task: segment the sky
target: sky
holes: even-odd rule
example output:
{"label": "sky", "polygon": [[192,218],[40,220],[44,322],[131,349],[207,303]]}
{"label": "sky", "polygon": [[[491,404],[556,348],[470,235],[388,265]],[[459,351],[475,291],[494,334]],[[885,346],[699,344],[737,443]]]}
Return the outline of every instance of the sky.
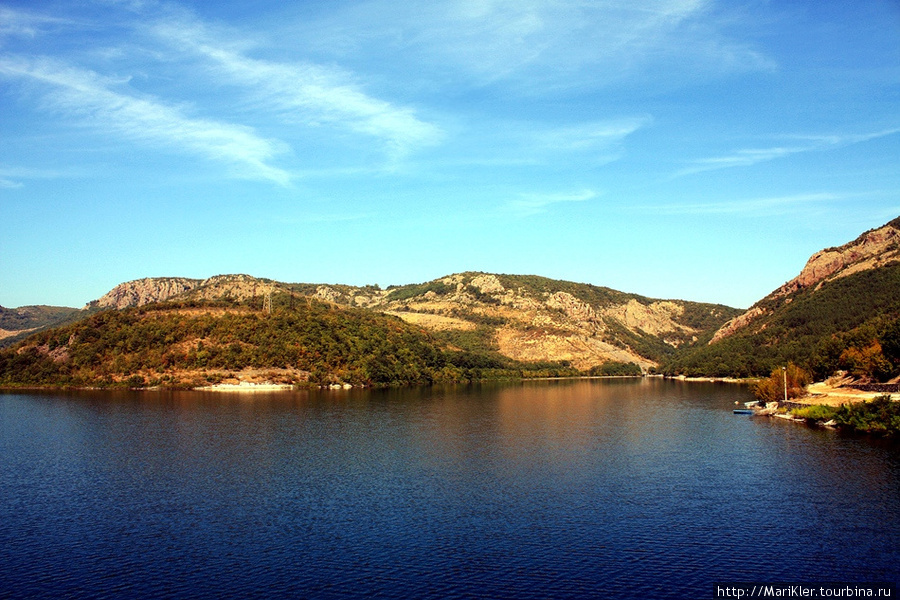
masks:
{"label": "sky", "polygon": [[162,0],[0,0],[0,306],[43,304],[80,307],[124,281],[147,277],[243,273],[290,282],[397,285],[422,282],[463,271],[537,275],[604,286],[652,297],[720,303],[744,309],[799,273],[811,253],[844,243],[900,215],[900,0],[441,0],[166,1]]}

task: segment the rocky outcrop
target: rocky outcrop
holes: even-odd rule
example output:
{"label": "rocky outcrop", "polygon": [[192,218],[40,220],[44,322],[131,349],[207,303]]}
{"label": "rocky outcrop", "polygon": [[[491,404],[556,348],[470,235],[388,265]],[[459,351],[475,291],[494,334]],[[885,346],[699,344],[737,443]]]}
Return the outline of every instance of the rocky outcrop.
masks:
{"label": "rocky outcrop", "polygon": [[557,292],[550,295],[545,302],[546,306],[552,309],[560,310],[567,316],[577,321],[592,321],[596,320],[596,315],[594,309],[588,304],[579,300],[569,293],[565,292]]}
{"label": "rocky outcrop", "polygon": [[730,320],[717,331],[708,344],[712,344],[722,339],[731,335],[747,326],[759,317],[770,313],[771,312],[757,306],[750,309],[746,312]]}
{"label": "rocky outcrop", "polygon": [[773,295],[780,297],[787,296],[799,290],[821,285],[823,282],[852,274],[864,270],[877,268],[900,260],[900,227],[889,224],[883,227],[865,233],[854,241],[837,248],[826,249],[813,254],[799,275],[774,292]]}
{"label": "rocky outcrop", "polygon": [[485,294],[492,294],[503,293],[505,289],[497,277],[494,275],[484,274],[486,275],[478,275],[471,280],[470,285],[478,289]]}
{"label": "rocky outcrop", "polygon": [[259,297],[273,292],[279,287],[275,281],[261,279],[245,274],[230,274],[213,276],[202,281],[195,290],[192,290],[188,297],[193,298],[207,300],[231,299],[240,302]]}
{"label": "rocky outcrop", "polygon": [[340,292],[328,286],[322,285],[317,287],[314,297],[325,302],[336,303],[340,301],[342,296]]}
{"label": "rocky outcrop", "polygon": [[583,370],[612,361],[638,364],[643,370],[657,364],[625,348],[619,348],[597,337],[571,332],[557,331],[523,330],[512,328],[503,328],[498,331],[497,339],[499,350],[504,355],[517,360],[528,361],[568,361],[573,367]]}
{"label": "rocky outcrop", "polygon": [[216,300],[228,298],[238,301],[244,301],[273,292],[280,286],[277,282],[261,279],[245,274],[215,275],[203,280],[177,277],[155,278],[146,278],[119,284],[102,297],[88,304],[88,307],[120,309],[168,300],[180,296],[186,299],[207,300]]}
{"label": "rocky outcrop", "polygon": [[643,304],[632,298],[627,303],[613,306],[603,311],[604,314],[616,319],[630,330],[639,330],[647,334],[655,336],[678,332],[692,334],[698,333],[693,329],[679,323],[675,319],[684,313],[683,306],[671,301],[660,301],[647,304]]}
{"label": "rocky outcrop", "polygon": [[779,307],[792,301],[794,295],[808,289],[816,290],[829,281],[867,270],[881,267],[894,263],[900,262],[900,219],[896,219],[882,227],[868,231],[853,241],[839,247],[824,249],[812,255],[799,275],[783,285],[741,315],[729,321],[716,332],[709,343],[712,344],[747,327],[762,317],[773,313]]}
{"label": "rocky outcrop", "polygon": [[191,290],[201,285],[201,280],[175,277],[168,278],[144,278],[123,283],[116,286],[102,297],[89,303],[86,308],[90,307],[122,309],[133,306],[140,306],[155,302],[163,301]]}

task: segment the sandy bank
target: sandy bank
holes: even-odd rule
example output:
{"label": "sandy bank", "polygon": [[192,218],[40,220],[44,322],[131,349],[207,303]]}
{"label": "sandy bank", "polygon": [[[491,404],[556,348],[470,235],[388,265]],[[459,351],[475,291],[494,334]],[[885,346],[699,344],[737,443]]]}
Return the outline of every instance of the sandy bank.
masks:
{"label": "sandy bank", "polygon": [[832,386],[825,382],[819,382],[807,386],[808,395],[802,398],[791,399],[794,403],[813,405],[839,406],[842,404],[871,400],[879,396],[883,395],[883,392],[871,392],[863,391],[852,388]]}
{"label": "sandy bank", "polygon": [[698,382],[706,382],[729,383],[743,384],[748,385],[756,383],[760,379],[756,378],[743,378],[721,377],[689,377],[681,375],[669,378],[677,381]]}
{"label": "sandy bank", "polygon": [[222,383],[194,388],[195,390],[202,391],[229,392],[261,392],[284,391],[289,391],[293,389],[293,385],[287,384],[255,383],[248,382],[243,382],[236,384]]}

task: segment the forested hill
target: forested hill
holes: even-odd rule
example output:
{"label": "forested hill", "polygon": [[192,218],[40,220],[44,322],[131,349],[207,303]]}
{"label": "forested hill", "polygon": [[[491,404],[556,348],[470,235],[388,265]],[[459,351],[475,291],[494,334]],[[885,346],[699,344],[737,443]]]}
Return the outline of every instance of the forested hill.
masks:
{"label": "forested hill", "polygon": [[0,306],[0,346],[9,345],[27,336],[30,332],[54,326],[79,317],[80,311],[74,308],[50,306],[27,306],[11,309]]}
{"label": "forested hill", "polygon": [[367,310],[345,308],[310,299],[292,302],[290,296],[275,296],[270,309],[262,310],[248,302],[205,301],[168,302],[97,313],[77,323],[38,333],[12,348],[0,352],[0,385],[102,386],[107,385],[193,387],[210,383],[247,381],[301,384],[324,384],[347,383],[356,385],[413,384],[505,377],[570,375],[575,372],[560,365],[524,365],[490,352],[467,352],[449,348],[421,329],[394,317]]}
{"label": "forested hill", "polygon": [[143,279],[121,284],[89,306],[98,309],[140,305],[167,298],[185,301],[224,300],[249,303],[261,308],[264,298],[272,294],[295,298],[310,298],[346,307],[361,308],[393,315],[430,332],[446,343],[469,350],[494,351],[517,361],[564,361],[583,371],[612,362],[634,364],[645,370],[654,368],[683,346],[708,340],[721,325],[741,312],[730,307],[677,300],[658,300],[594,285],[555,280],[543,277],[465,272],[423,283],[391,287],[285,283],[243,275],[222,275],[203,280],[176,278]]}
{"label": "forested hill", "polygon": [[671,374],[714,376],[741,376],[766,374],[777,366],[792,362],[807,369],[816,377],[821,379],[840,369],[861,378],[883,381],[900,375],[900,219],[895,219],[882,227],[868,231],[855,240],[837,248],[828,248],[813,255],[801,273],[720,329],[709,344],[697,347],[675,357],[664,369]]}
{"label": "forested hill", "polygon": [[[671,375],[722,376],[757,376],[792,361],[822,379],[840,368],[864,379],[883,381],[900,375],[900,218],[842,245],[815,253],[799,275],[745,311],[718,305],[648,298],[603,287],[532,276],[465,272],[423,283],[390,287],[287,283],[244,275],[219,275],[207,279],[149,278],[122,283],[81,311],[37,311],[48,319],[86,317],[83,321],[35,334],[0,355],[0,384],[158,384],[180,386],[212,381],[254,378],[299,383],[405,384],[535,374],[614,374],[647,372],[659,368]],[[0,310],[0,319],[17,327],[38,323],[22,311]]]}
{"label": "forested hill", "polygon": [[183,278],[149,278],[123,283],[86,307],[84,322],[38,334],[3,354],[2,383],[88,385],[125,382],[184,386],[206,380],[251,376],[250,370],[270,369],[271,379],[294,382],[373,384],[459,380],[538,374],[637,374],[654,368],[684,346],[708,340],[721,325],[741,311],[720,305],[653,299],[601,287],[539,277],[468,272],[419,284],[388,287],[284,283],[245,275],[220,275],[203,280]]}

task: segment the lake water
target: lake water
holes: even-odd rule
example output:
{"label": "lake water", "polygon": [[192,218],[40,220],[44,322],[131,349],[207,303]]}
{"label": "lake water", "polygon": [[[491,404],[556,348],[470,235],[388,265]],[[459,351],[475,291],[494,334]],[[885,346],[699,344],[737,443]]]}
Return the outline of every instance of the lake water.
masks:
{"label": "lake water", "polygon": [[900,450],[886,444],[783,422],[732,415],[733,402],[750,400],[746,387],[651,380],[550,381],[396,390],[237,394],[190,392],[0,394],[0,598],[270,597],[335,598],[713,598],[713,582],[899,582],[900,570]]}

